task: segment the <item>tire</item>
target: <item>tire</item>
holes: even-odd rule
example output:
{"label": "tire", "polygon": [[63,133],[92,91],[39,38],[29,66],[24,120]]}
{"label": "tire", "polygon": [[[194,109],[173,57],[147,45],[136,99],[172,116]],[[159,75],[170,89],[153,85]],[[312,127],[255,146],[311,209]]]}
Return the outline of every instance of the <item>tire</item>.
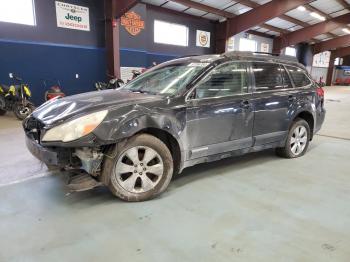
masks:
{"label": "tire", "polygon": [[160,140],[152,135],[144,134],[140,134],[119,143],[107,153],[103,165],[102,176],[101,181],[109,187],[110,191],[116,196],[123,200],[132,202],[149,200],[161,194],[168,186],[173,175],[173,161],[172,156],[167,146]]}
{"label": "tire", "polygon": [[[276,151],[277,155],[286,158],[295,158],[303,156],[306,152],[308,148],[310,140],[311,134],[310,128],[308,123],[303,119],[299,118],[295,119],[289,130],[288,136],[285,143],[285,146],[281,148],[277,148]],[[305,133],[302,131],[306,131],[304,136],[301,135],[301,133]],[[300,134],[300,137],[296,134]]]}
{"label": "tire", "polygon": [[[17,103],[14,108],[14,113],[16,117],[20,120],[23,120],[32,113],[35,109],[34,105],[30,103],[27,103],[26,107],[25,105],[24,107],[21,103]],[[23,113],[24,112],[26,113]]]}

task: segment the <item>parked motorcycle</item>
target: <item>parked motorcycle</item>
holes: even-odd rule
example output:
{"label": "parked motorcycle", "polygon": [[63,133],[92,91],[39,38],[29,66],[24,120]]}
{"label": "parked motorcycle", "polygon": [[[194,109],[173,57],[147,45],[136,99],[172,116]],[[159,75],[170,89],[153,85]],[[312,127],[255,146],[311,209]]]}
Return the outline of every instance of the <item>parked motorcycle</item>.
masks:
{"label": "parked motorcycle", "polygon": [[[55,85],[51,86],[45,93],[45,101],[47,101],[57,97],[61,98],[65,97],[65,95],[61,89],[61,85],[59,81],[57,80],[55,80]],[[48,81],[44,80],[43,81],[45,88],[47,88],[47,82]]]}
{"label": "parked motorcycle", "polygon": [[10,78],[14,79],[18,83],[15,85],[9,85],[11,86],[4,85],[0,85],[0,115],[4,115],[8,111],[13,111],[16,117],[20,120],[24,119],[34,111],[35,107],[33,103],[29,101],[31,95],[31,91],[28,85],[24,83],[20,77],[10,74]]}
{"label": "parked motorcycle", "polygon": [[124,85],[124,81],[121,79],[120,79],[113,77],[108,83],[102,82],[96,82],[95,84],[95,88],[98,90],[112,89],[116,89]]}

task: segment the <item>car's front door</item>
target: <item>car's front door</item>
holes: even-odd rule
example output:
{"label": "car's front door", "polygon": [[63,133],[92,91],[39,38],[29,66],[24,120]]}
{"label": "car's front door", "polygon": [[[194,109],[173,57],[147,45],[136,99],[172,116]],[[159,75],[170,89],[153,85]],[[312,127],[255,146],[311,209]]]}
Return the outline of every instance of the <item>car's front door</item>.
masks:
{"label": "car's front door", "polygon": [[252,132],[254,117],[251,101],[250,82],[246,64],[241,62],[227,62],[216,67],[194,88],[193,92],[189,94],[187,101],[187,121],[186,125],[187,147],[187,159],[194,159],[205,156],[217,154],[243,148],[247,148],[252,146]]}
{"label": "car's front door", "polygon": [[295,98],[292,84],[284,67],[276,63],[262,62],[252,62],[252,70],[255,77],[255,87],[253,93],[253,98],[252,103],[254,104],[255,112],[255,119],[254,123],[253,136],[255,140],[255,146],[279,142],[286,136],[289,126],[288,111]]}

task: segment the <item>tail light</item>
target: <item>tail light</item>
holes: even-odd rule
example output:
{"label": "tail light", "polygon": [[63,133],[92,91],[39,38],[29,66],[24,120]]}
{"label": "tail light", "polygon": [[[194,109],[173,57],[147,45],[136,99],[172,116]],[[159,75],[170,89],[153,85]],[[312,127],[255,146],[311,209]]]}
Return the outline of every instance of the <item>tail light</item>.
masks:
{"label": "tail light", "polygon": [[316,90],[318,96],[322,98],[324,97],[324,89],[322,87],[318,87]]}

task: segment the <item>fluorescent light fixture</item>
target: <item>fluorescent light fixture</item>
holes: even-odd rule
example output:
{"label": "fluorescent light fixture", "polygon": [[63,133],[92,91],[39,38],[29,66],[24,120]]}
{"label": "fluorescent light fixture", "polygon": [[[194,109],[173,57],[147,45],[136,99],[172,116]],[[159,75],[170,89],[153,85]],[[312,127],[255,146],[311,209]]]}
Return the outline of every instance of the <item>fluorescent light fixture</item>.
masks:
{"label": "fluorescent light fixture", "polygon": [[347,28],[344,28],[341,30],[347,34],[350,34],[350,30]]}
{"label": "fluorescent light fixture", "polygon": [[302,11],[302,12],[306,10],[307,9],[303,6],[299,6],[297,9],[300,11]]}
{"label": "fluorescent light fixture", "polygon": [[322,21],[325,21],[327,19],[323,16],[322,16],[319,14],[315,12],[311,12],[310,15],[313,17]]}

